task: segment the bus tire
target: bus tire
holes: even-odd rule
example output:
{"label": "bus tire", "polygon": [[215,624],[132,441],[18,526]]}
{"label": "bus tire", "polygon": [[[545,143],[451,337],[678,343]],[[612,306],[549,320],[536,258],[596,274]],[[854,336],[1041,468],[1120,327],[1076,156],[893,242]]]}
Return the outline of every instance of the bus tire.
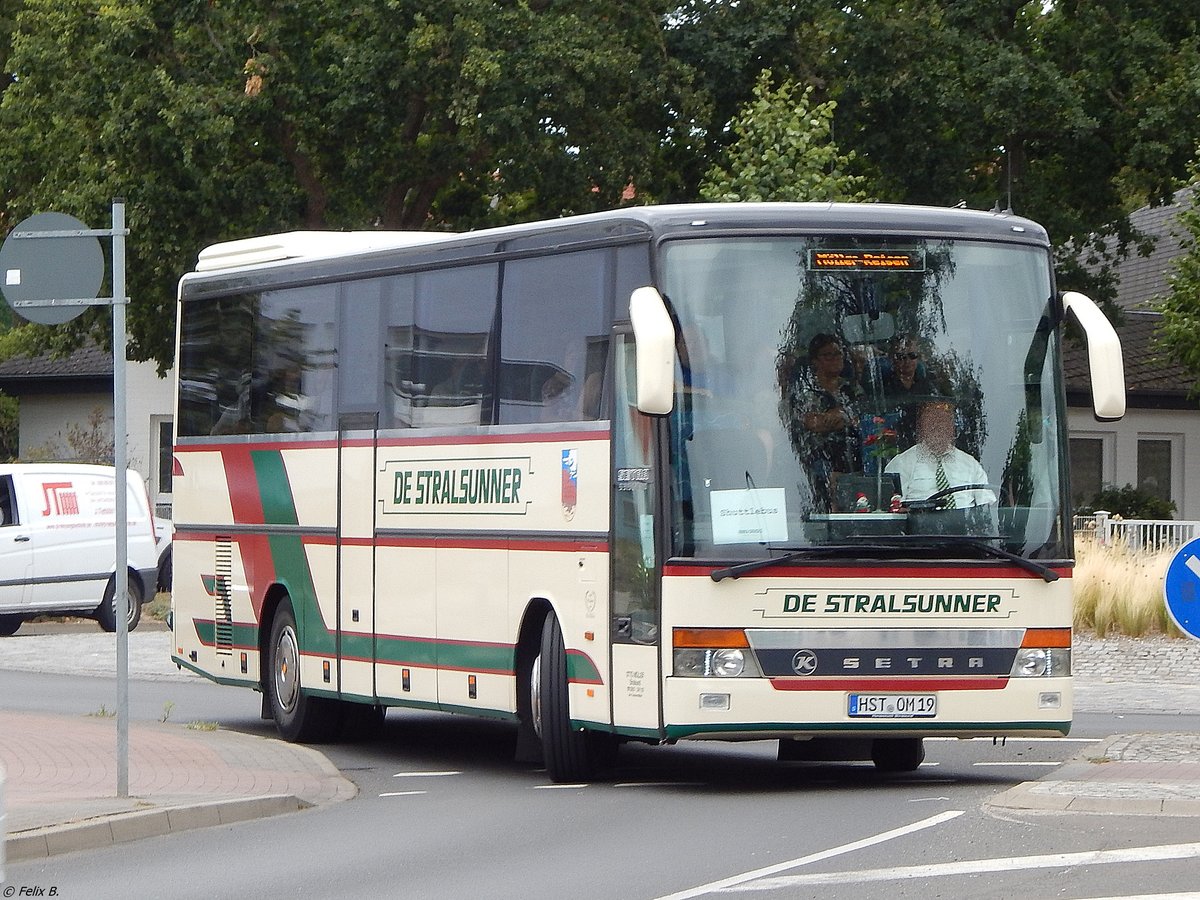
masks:
{"label": "bus tire", "polygon": [[[115,591],[115,576],[108,582],[101,602],[94,614],[102,630],[109,632],[116,632],[117,626]],[[143,600],[141,580],[130,573],[128,577],[128,608],[127,628],[131,633],[140,621]]]}
{"label": "bus tire", "polygon": [[892,773],[914,772],[926,758],[922,738],[916,738],[878,738],[873,741],[871,755],[872,761],[878,771]]}
{"label": "bus tire", "polygon": [[332,740],[340,730],[342,709],[337,700],[307,695],[301,685],[300,645],[295,617],[290,601],[286,599],[281,602],[272,621],[267,652],[267,662],[263,690],[278,731],[286,741],[301,743],[320,743]]}
{"label": "bus tire", "polygon": [[549,614],[544,621],[539,656],[534,660],[530,681],[532,719],[542,747],[544,764],[548,775],[556,783],[587,781],[591,779],[608,759],[608,746],[615,746],[614,736],[575,729],[571,726],[570,717],[566,653],[560,626],[555,615]]}
{"label": "bus tire", "polygon": [[22,616],[18,615],[0,615],[0,636],[11,636],[20,628],[23,622]]}

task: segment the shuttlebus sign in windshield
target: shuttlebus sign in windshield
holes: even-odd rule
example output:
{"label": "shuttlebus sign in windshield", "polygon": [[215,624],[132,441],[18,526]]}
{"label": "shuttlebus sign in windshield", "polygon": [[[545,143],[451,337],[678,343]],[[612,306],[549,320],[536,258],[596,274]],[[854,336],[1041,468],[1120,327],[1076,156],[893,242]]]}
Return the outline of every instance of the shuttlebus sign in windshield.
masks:
{"label": "shuttlebus sign in windshield", "polygon": [[759,238],[677,241],[664,247],[665,290],[680,319],[677,395],[671,422],[675,553],[680,556],[762,557],[762,544],[791,549],[864,541],[915,548],[956,538],[1029,558],[1061,559],[1069,556],[1063,524],[1065,444],[1048,252],[1039,246],[917,238],[880,241],[833,234],[826,238]]}

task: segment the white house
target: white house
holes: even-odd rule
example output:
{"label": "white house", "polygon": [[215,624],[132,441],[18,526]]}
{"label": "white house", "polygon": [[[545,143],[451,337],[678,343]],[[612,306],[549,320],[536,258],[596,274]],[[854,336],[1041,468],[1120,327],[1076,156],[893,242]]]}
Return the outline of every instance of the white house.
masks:
{"label": "white house", "polygon": [[1119,266],[1118,300],[1125,320],[1117,325],[1124,355],[1129,412],[1117,423],[1098,423],[1091,414],[1085,350],[1080,346],[1068,346],[1064,359],[1071,440],[1072,494],[1076,501],[1092,497],[1103,484],[1121,487],[1128,483],[1175,503],[1177,519],[1200,520],[1200,400],[1190,392],[1196,379],[1158,348],[1154,336],[1162,316],[1153,310],[1153,303],[1168,295],[1172,260],[1182,252],[1176,224],[1181,202],[1186,202],[1191,191],[1180,191],[1174,204],[1140,209],[1131,215],[1131,224],[1156,240],[1154,252],[1147,256],[1132,256]]}
{"label": "white house", "polygon": [[[19,399],[19,454],[22,459],[50,456],[65,460],[77,455],[72,434],[90,436],[96,431],[103,441],[111,441],[113,432],[113,358],[111,352],[90,343],[66,357],[17,357],[0,363],[0,391]],[[173,397],[173,372],[160,379],[154,362],[127,362],[126,367],[126,399],[127,453],[130,467],[143,475],[159,515],[170,516],[171,496]]]}

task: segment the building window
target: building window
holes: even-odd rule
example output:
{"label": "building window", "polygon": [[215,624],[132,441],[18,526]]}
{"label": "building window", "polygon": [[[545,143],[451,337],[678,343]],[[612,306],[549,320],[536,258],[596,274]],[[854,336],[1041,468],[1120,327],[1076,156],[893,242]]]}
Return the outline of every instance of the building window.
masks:
{"label": "building window", "polygon": [[1085,438],[1071,437],[1069,443],[1071,474],[1071,498],[1074,508],[1089,503],[1101,491],[1103,484],[1103,438]]}
{"label": "building window", "polygon": [[1172,502],[1172,442],[1168,439],[1139,439],[1137,447],[1137,470],[1138,488],[1145,493],[1167,502]]}

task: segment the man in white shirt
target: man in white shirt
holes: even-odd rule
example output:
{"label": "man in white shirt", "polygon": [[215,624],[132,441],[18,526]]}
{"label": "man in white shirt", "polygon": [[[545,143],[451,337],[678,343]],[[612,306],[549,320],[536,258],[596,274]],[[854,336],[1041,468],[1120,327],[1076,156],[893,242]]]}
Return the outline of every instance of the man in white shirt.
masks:
{"label": "man in white shirt", "polygon": [[[922,403],[917,414],[916,427],[917,443],[891,460],[884,472],[900,476],[902,498],[905,505],[910,501],[923,500],[957,485],[986,485],[989,480],[986,470],[973,457],[954,446],[956,435],[954,401],[944,398],[935,398]],[[997,497],[989,488],[973,488],[944,494],[939,504],[943,508],[963,508],[997,503]]]}

